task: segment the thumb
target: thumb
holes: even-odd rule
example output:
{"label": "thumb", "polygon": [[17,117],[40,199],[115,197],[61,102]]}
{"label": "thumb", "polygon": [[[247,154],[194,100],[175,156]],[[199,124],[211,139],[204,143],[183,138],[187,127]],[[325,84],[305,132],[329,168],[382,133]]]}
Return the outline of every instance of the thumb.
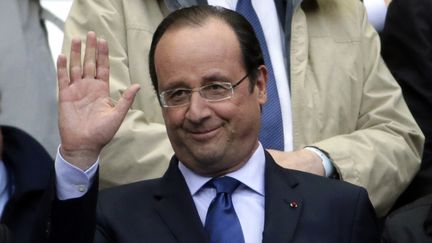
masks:
{"label": "thumb", "polygon": [[117,106],[116,104],[116,109],[118,113],[119,113],[124,117],[131,106],[137,93],[140,89],[140,86],[137,84],[135,84],[131,86],[122,94],[122,96],[118,102]]}

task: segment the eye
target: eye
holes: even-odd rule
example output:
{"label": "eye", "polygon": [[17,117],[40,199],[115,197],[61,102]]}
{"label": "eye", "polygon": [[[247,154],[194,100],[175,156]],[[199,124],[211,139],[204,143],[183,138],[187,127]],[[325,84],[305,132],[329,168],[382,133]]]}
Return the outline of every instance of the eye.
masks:
{"label": "eye", "polygon": [[187,89],[172,89],[174,90],[170,90],[166,91],[166,99],[172,101],[170,102],[175,102],[182,101],[186,99],[190,96],[191,90]]}
{"label": "eye", "polygon": [[230,83],[225,83],[219,82],[221,83],[214,83],[207,85],[202,88],[204,90],[202,91],[213,93],[221,92],[225,92],[230,89],[231,86]]}
{"label": "eye", "polygon": [[230,92],[231,87],[232,87],[230,83],[218,82],[214,83],[212,83],[203,87],[201,92],[203,93],[206,98],[213,100],[221,99],[226,97]]}

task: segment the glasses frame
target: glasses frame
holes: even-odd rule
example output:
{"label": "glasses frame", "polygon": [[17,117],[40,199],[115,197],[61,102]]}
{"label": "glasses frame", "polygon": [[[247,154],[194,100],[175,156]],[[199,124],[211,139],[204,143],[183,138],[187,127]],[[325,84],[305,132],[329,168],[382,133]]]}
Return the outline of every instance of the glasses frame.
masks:
{"label": "glasses frame", "polygon": [[[250,73],[249,72],[239,80],[233,84],[229,82],[214,82],[195,88],[191,89],[187,88],[176,88],[163,91],[159,93],[159,99],[162,106],[163,107],[167,108],[174,107],[181,107],[190,104],[190,99],[192,95],[193,92],[198,92],[203,99],[209,102],[217,102],[225,100],[230,99],[233,97],[234,93],[234,89],[238,86],[248,77]],[[201,92],[203,89],[214,84],[219,84],[226,85],[230,91],[228,96],[220,99],[214,100],[208,99],[204,97],[203,96]],[[178,90],[178,89],[187,90],[191,92],[189,96],[188,102],[178,105],[168,105],[165,101],[165,96],[168,92]]]}

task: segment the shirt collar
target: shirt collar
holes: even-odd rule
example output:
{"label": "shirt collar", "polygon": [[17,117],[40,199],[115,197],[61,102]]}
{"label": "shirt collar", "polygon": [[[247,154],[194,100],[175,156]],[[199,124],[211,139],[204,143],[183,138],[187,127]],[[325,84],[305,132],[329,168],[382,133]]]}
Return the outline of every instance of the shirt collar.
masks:
{"label": "shirt collar", "polygon": [[[260,142],[258,147],[254,153],[244,166],[237,170],[226,175],[234,178],[250,189],[258,193],[263,196],[265,195],[264,188],[265,157],[264,150]],[[184,177],[191,194],[192,195],[196,194],[201,188],[205,184],[213,178],[199,175],[192,171],[188,168],[179,160],[179,168],[181,172]]]}

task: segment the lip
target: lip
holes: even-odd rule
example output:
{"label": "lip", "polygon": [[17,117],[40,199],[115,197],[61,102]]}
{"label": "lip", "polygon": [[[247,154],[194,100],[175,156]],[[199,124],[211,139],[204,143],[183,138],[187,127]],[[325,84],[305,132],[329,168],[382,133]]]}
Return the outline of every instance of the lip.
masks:
{"label": "lip", "polygon": [[197,141],[205,141],[209,140],[214,137],[215,137],[219,130],[219,127],[217,127],[217,128],[201,130],[191,131],[187,131],[191,138]]}

